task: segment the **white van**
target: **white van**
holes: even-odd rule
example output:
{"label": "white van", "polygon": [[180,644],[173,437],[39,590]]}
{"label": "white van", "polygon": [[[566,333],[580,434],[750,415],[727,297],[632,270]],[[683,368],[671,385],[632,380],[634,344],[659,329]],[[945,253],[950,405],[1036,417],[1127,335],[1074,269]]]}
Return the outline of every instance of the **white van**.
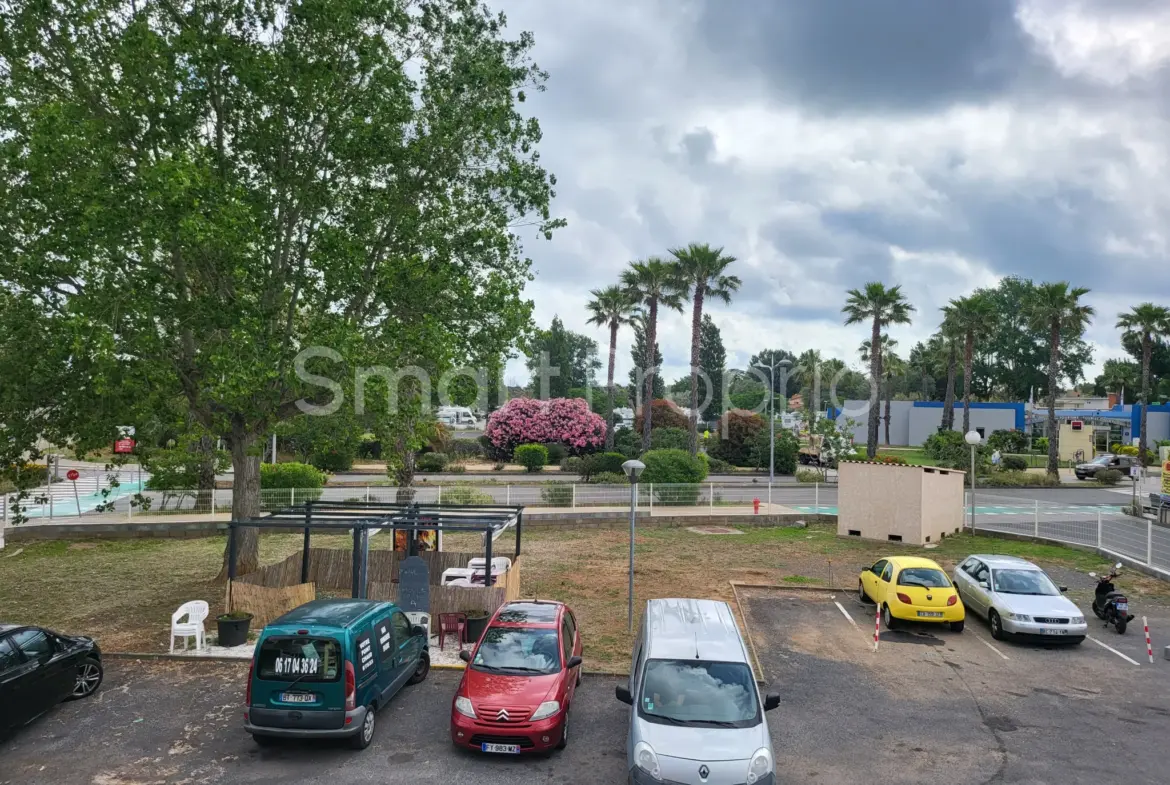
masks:
{"label": "white van", "polygon": [[467,407],[447,406],[438,408],[437,417],[438,421],[451,428],[460,430],[477,429],[479,424],[471,410]]}

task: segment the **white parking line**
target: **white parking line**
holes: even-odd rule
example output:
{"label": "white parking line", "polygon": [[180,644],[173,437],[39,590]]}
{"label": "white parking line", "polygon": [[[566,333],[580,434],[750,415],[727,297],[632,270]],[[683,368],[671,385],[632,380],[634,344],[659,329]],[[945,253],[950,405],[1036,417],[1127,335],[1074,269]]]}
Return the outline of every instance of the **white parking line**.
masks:
{"label": "white parking line", "polygon": [[849,622],[854,628],[857,628],[857,624],[852,617],[845,608],[840,602],[834,601],[834,603]]}
{"label": "white parking line", "polygon": [[1115,654],[1130,663],[1136,665],[1140,665],[1140,664],[1123,653],[1104,643],[1092,636],[1086,636],[1087,638],[1103,648]]}
{"label": "white parking line", "polygon": [[981,637],[975,634],[974,637],[994,652],[1000,657],[1004,660],[1009,660],[1010,658],[989,642],[985,640]]}

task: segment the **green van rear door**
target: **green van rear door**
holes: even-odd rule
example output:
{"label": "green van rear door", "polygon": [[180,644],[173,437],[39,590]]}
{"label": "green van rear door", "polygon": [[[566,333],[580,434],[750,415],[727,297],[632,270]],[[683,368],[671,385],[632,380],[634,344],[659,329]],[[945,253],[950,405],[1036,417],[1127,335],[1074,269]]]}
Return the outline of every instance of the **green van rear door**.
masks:
{"label": "green van rear door", "polygon": [[257,650],[253,684],[253,704],[272,709],[303,711],[344,710],[344,650],[342,641],[326,636],[273,633],[264,639]]}

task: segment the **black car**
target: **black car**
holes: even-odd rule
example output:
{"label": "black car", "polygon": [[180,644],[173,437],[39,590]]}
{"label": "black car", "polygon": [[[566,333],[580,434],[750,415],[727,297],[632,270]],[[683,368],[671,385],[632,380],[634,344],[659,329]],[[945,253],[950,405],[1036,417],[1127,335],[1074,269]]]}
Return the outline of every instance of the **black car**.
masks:
{"label": "black car", "polygon": [[1076,477],[1080,480],[1093,479],[1100,470],[1113,469],[1119,471],[1124,475],[1128,475],[1131,467],[1137,464],[1137,458],[1132,456],[1103,454],[1091,461],[1077,465],[1074,470]]}
{"label": "black car", "polygon": [[0,623],[0,738],[30,722],[63,700],[74,700],[92,695],[101,684],[103,673],[100,649],[90,637],[67,636],[36,627]]}

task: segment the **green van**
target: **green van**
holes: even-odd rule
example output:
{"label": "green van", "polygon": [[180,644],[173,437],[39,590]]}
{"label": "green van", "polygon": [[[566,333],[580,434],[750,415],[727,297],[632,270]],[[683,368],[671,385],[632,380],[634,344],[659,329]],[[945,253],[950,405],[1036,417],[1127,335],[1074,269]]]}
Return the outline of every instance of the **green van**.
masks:
{"label": "green van", "polygon": [[405,613],[392,603],[357,599],[317,599],[280,616],[262,630],[255,649],[246,692],[245,729],[263,746],[278,738],[349,738],[353,748],[364,749],[372,742],[376,710],[386,705],[402,686],[423,681],[429,672],[429,650],[425,627],[412,625]]}

